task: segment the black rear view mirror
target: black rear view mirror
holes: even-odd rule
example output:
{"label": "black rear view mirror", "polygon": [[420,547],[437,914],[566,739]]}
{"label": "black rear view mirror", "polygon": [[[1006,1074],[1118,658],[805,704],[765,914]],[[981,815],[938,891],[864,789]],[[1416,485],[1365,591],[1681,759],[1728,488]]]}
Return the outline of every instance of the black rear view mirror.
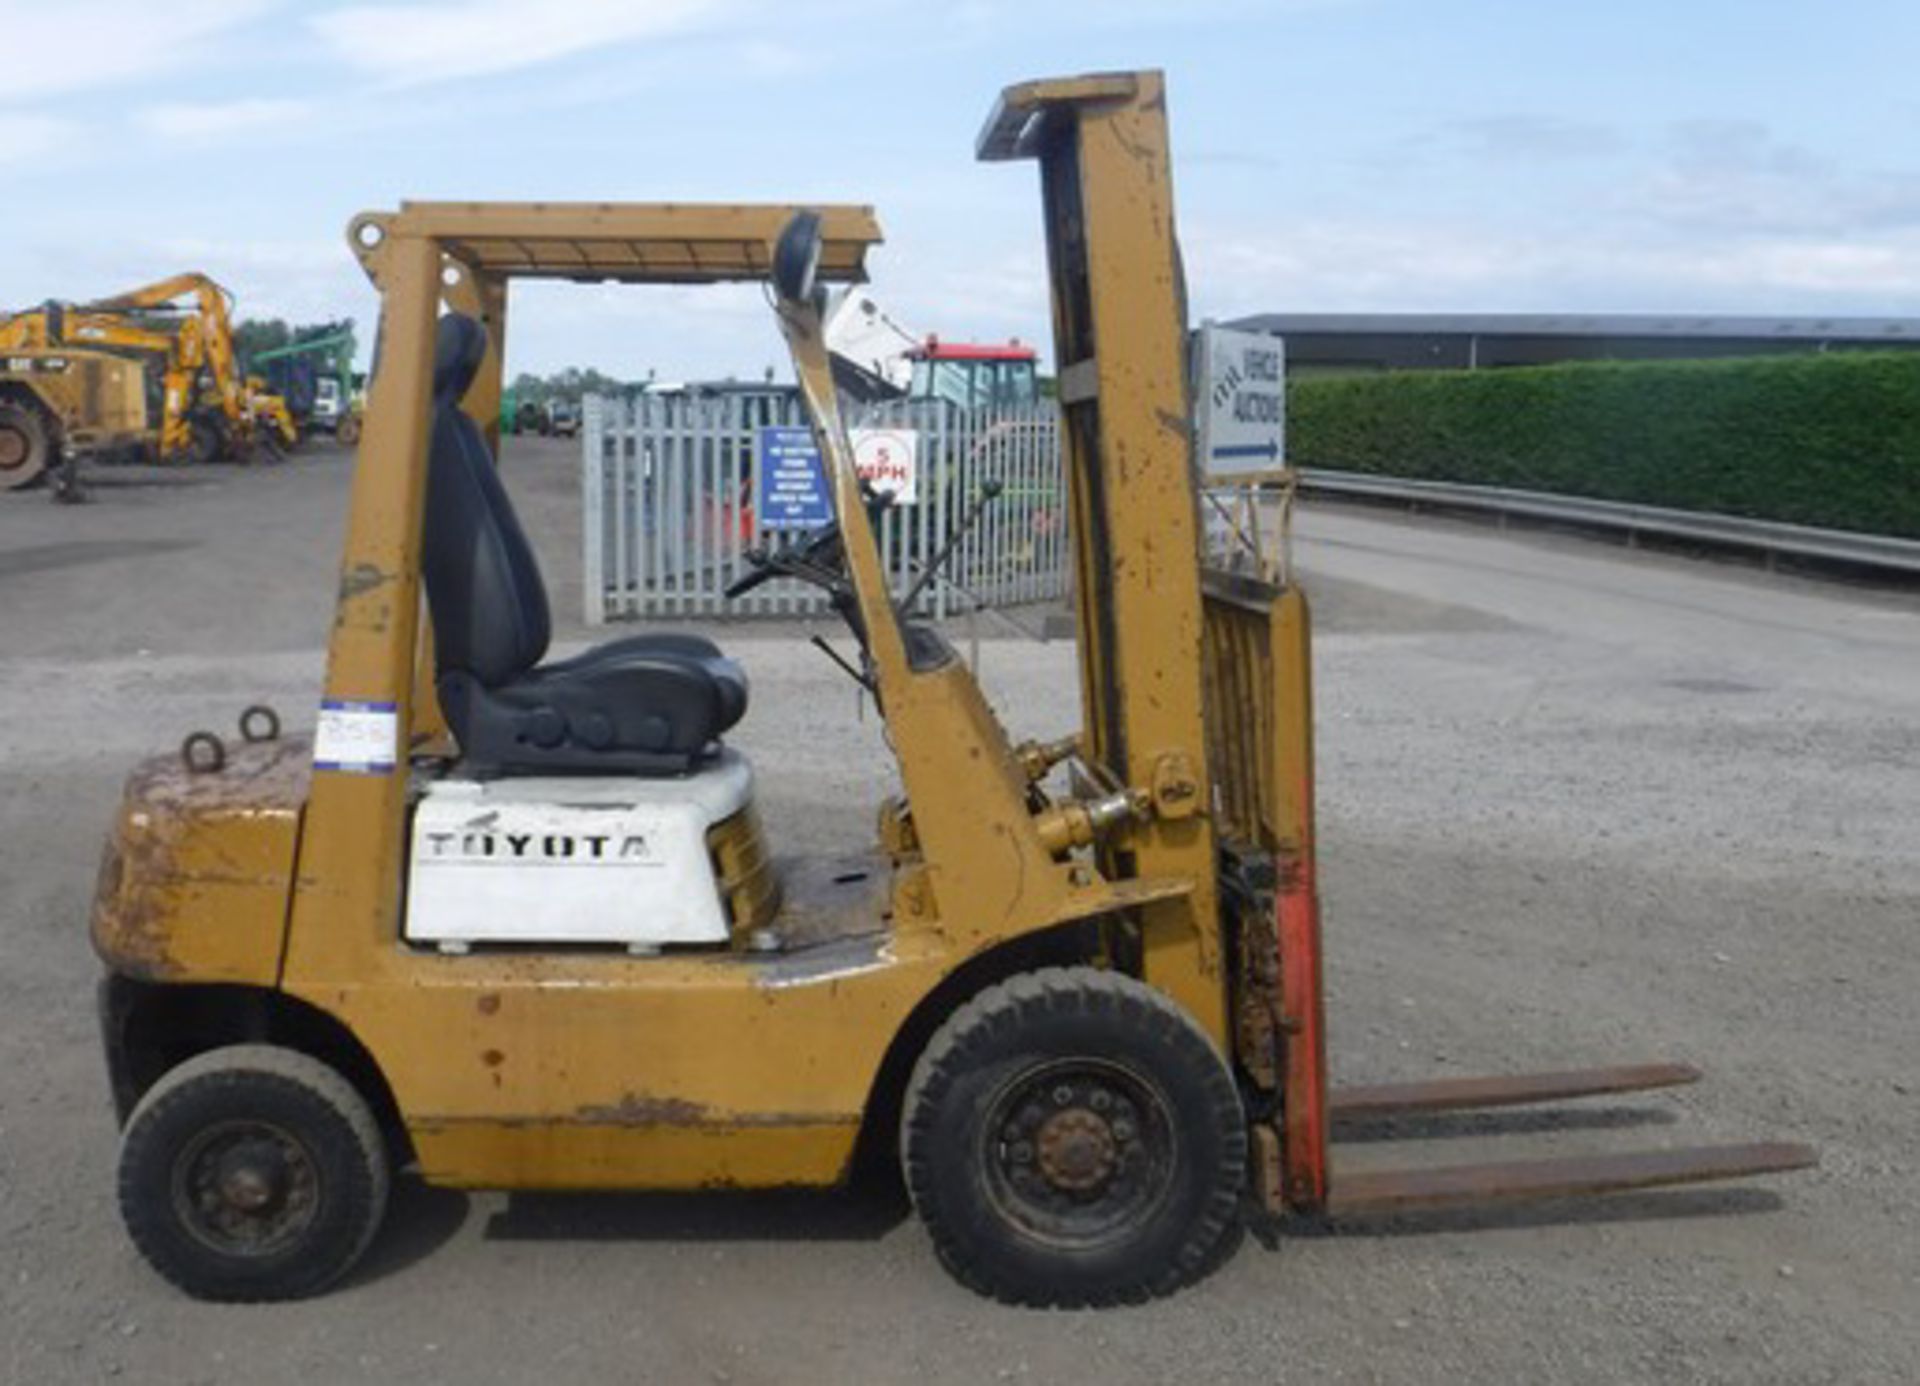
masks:
{"label": "black rear view mirror", "polygon": [[794,214],[783,230],[774,248],[772,268],[773,283],[780,297],[787,302],[806,302],[813,296],[822,250],[821,219],[817,211],[803,210]]}

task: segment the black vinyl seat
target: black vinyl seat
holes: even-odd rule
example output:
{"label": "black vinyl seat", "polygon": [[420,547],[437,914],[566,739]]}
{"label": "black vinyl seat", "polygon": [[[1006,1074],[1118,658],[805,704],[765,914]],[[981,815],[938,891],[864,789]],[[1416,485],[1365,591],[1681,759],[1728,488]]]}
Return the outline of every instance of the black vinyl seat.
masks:
{"label": "black vinyl seat", "polygon": [[533,554],[477,425],[459,407],[487,349],[486,329],[474,319],[456,314],[439,319],[433,386],[433,416],[421,566],[434,628],[438,694],[451,729],[468,761],[478,769],[505,773],[590,772],[654,775],[686,773],[717,749],[719,736],[743,716],[749,695],[744,671],[703,636],[672,631],[612,640],[575,657],[542,665],[552,633],[547,595]]}

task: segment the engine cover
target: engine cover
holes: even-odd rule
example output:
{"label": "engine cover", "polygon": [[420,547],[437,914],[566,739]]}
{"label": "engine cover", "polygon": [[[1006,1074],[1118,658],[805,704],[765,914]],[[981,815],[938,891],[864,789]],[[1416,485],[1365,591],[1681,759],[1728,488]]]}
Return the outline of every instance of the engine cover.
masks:
{"label": "engine cover", "polygon": [[707,846],[708,829],[748,808],[753,781],[747,760],[724,749],[713,763],[685,778],[543,777],[438,780],[428,785],[414,812],[404,937],[410,942],[452,946],[482,944],[617,944],[632,947],[725,943],[730,929]]}

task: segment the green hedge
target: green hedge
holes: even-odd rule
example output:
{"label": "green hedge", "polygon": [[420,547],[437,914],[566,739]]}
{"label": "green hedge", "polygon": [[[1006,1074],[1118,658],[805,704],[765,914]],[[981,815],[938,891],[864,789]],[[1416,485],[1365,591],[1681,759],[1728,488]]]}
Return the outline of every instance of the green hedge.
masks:
{"label": "green hedge", "polygon": [[1920,538],[1920,352],[1847,352],[1685,362],[1605,362],[1473,371],[1418,371],[1298,380],[1289,384],[1288,451],[1297,465],[1538,490]]}

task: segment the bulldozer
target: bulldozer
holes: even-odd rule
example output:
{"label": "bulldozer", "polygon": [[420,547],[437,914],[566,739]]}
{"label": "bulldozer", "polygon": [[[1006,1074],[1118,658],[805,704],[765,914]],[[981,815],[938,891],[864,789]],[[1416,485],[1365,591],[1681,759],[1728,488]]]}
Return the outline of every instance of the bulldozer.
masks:
{"label": "bulldozer", "polygon": [[[1299,581],[1202,561],[1163,77],[1148,70],[1041,81],[1006,89],[978,139],[980,158],[1039,163],[1073,540],[1080,725],[1015,740],[940,627],[908,616],[886,582],[822,339],[823,285],[860,282],[880,227],[867,206],[409,203],[354,218],[348,240],[381,296],[381,352],[348,503],[346,540],[314,733],[285,736],[267,709],[248,709],[236,740],[204,731],[134,771],[106,849],[92,919],[108,1069],[122,1127],[118,1198],[131,1241],[161,1274],[196,1297],[262,1301],[314,1294],[346,1275],[378,1231],[396,1169],[437,1186],[514,1191],[835,1187],[872,1159],[895,1163],[940,1260],[964,1286],[1013,1304],[1105,1307],[1173,1292],[1218,1263],[1249,1206],[1286,1217],[1355,1216],[1470,1200],[1550,1197],[1781,1172],[1813,1163],[1808,1147],[1780,1142],[1344,1175],[1329,1146],[1334,1116],[1572,1098],[1690,1081],[1696,1071],[1671,1063],[1338,1091],[1328,1085],[1316,864],[1309,609]],[[789,859],[755,805],[756,768],[726,737],[749,711],[746,673],[708,637],[682,629],[643,631],[555,660],[540,569],[498,473],[497,437],[508,284],[530,278],[652,284],[767,282],[825,462],[835,520],[747,554],[731,591],[783,578],[822,587],[853,644],[840,666],[880,708],[899,786],[875,807],[876,835],[843,854]]]}
{"label": "bulldozer", "polygon": [[171,336],[129,327],[68,340],[64,306],[54,303],[0,319],[0,490],[25,490],[53,476],[59,497],[77,498],[80,460],[84,457],[145,452],[156,432],[159,404],[154,387],[172,350]]}

